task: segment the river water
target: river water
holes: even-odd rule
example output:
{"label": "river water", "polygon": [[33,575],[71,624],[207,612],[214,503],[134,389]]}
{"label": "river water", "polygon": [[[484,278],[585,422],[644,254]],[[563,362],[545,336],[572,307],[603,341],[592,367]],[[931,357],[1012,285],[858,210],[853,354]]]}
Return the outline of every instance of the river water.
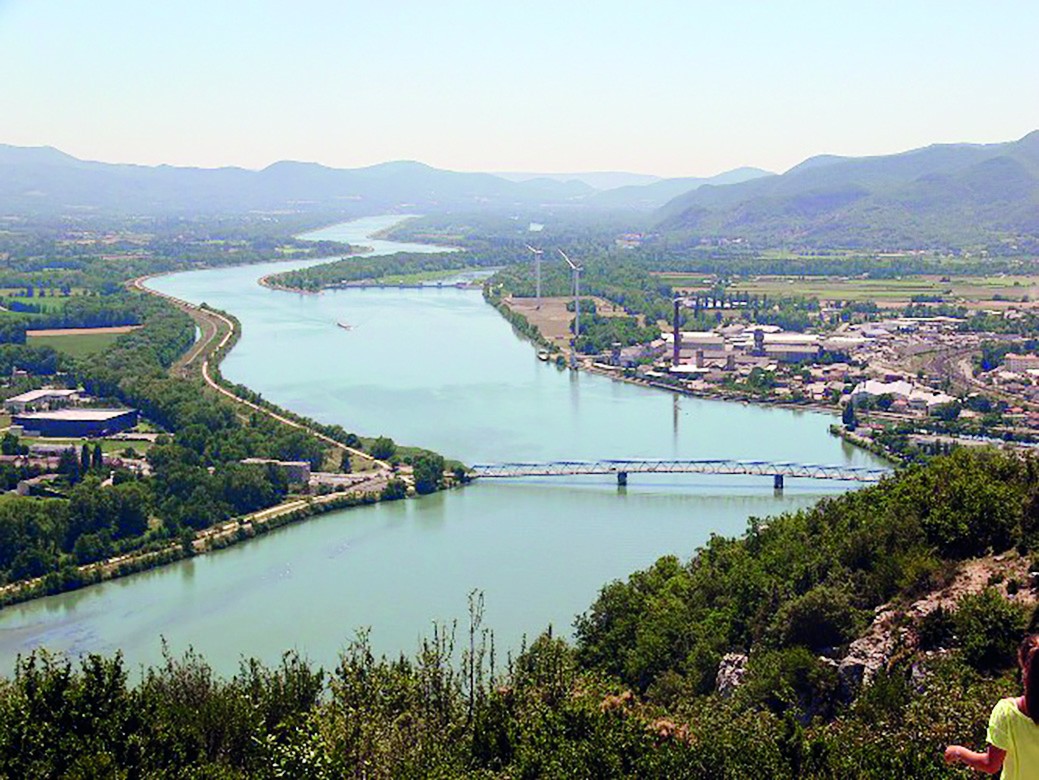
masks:
{"label": "river water", "polygon": [[[712,534],[739,534],[749,518],[802,507],[846,487],[837,483],[789,480],[781,497],[764,477],[633,476],[626,490],[604,477],[480,483],[425,498],[332,513],[223,551],[93,587],[0,611],[0,669],[11,670],[15,654],[41,645],[71,653],[122,651],[133,665],[159,661],[163,637],[175,653],[193,645],[221,673],[233,672],[245,655],[273,662],[290,647],[327,667],[360,627],[370,627],[374,648],[385,653],[412,652],[434,623],[465,619],[468,592],[478,588],[486,598],[485,623],[494,629],[498,646],[514,648],[550,625],[569,633],[573,617],[590,605],[602,585],[648,565],[663,553],[687,557]],[[242,322],[242,338],[221,366],[226,378],[252,388],[279,405],[359,433],[430,447],[466,463],[573,458],[734,458],[877,466],[877,459],[828,435],[829,415],[692,399],[559,369],[537,360],[535,353],[473,289],[341,290],[308,296],[269,290],[255,284],[266,273],[321,262],[313,260],[181,273],[151,281],[156,290],[230,311]],[[309,234],[373,246],[376,252],[431,251],[431,247],[365,239],[400,218],[371,217]]]}

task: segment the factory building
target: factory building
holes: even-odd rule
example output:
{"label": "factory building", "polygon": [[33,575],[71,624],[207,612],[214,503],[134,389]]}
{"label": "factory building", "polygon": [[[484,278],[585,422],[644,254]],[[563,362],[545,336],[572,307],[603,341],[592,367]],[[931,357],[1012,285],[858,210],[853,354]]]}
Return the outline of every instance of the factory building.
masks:
{"label": "factory building", "polygon": [[31,390],[4,400],[4,408],[11,412],[19,413],[32,410],[54,409],[66,406],[79,400],[79,391],[71,389],[63,389],[47,387],[41,389]]}
{"label": "factory building", "polygon": [[12,426],[19,426],[25,435],[34,436],[72,438],[106,436],[137,426],[139,413],[134,409],[71,408],[44,412],[29,412],[13,415]]}

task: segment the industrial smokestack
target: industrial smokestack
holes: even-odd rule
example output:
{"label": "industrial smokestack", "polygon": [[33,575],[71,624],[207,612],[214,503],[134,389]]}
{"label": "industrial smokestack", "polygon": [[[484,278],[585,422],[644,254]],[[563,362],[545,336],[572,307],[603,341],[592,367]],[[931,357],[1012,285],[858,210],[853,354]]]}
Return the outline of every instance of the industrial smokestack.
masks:
{"label": "industrial smokestack", "polygon": [[681,333],[679,321],[680,301],[676,298],[674,301],[673,326],[673,351],[672,366],[678,366],[680,361]]}

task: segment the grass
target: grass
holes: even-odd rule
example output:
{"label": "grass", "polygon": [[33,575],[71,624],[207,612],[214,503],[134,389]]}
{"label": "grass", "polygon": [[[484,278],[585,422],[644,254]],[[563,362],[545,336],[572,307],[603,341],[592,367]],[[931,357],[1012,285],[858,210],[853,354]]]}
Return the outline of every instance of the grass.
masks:
{"label": "grass", "polygon": [[27,343],[37,346],[49,346],[76,359],[86,358],[106,348],[116,341],[123,334],[113,333],[87,333],[85,334],[68,334],[49,336],[28,336]]}

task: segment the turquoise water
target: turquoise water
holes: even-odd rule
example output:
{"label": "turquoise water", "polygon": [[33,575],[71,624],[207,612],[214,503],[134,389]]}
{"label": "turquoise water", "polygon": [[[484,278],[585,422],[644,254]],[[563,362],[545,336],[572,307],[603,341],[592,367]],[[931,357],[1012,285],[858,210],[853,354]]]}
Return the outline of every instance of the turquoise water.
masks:
{"label": "turquoise water", "polygon": [[[433,622],[465,618],[468,592],[479,588],[486,598],[486,623],[495,630],[500,649],[549,626],[568,632],[574,616],[589,605],[602,585],[670,553],[686,557],[712,533],[738,534],[748,518],[799,507],[846,488],[840,484],[790,480],[783,496],[774,496],[770,480],[757,477],[634,476],[625,491],[605,477],[483,483],[417,500],[330,514],[224,551],[88,589],[6,609],[0,615],[0,665],[9,670],[14,655],[40,644],[74,653],[121,649],[132,663],[152,663],[160,657],[162,636],[176,652],[193,645],[221,672],[233,671],[243,655],[272,661],[290,647],[327,666],[359,627],[369,626],[376,649],[391,653],[412,651]],[[224,375],[295,411],[362,433],[430,447],[468,463],[513,460],[616,457],[746,458],[876,466],[875,458],[828,435],[828,415],[697,400],[567,371],[542,363],[478,293],[467,289],[341,290],[306,296],[258,287],[256,279],[277,269],[313,264],[297,262],[182,273],[152,281],[155,288],[188,300],[207,303],[235,314],[244,326],[241,340],[222,365]],[[310,235],[356,242],[400,218],[375,216]],[[366,241],[380,251],[397,251],[397,243]]]}

